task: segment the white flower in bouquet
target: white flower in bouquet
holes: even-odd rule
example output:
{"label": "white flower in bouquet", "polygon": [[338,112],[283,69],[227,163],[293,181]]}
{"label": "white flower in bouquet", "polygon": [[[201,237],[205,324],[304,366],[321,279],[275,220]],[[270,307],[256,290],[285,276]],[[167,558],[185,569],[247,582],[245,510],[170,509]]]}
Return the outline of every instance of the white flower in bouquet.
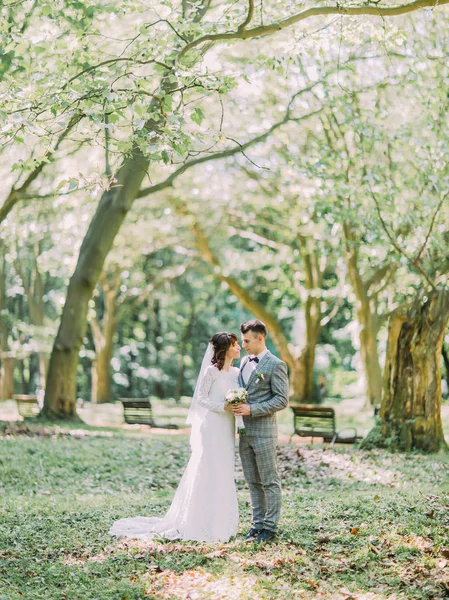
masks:
{"label": "white flower in bouquet", "polygon": [[[248,391],[244,388],[235,388],[237,389],[232,389],[227,392],[225,398],[225,405],[235,407],[240,405],[246,403],[248,396]],[[242,416],[236,416],[236,421],[238,433],[242,435],[246,435],[246,430],[244,424]]]}

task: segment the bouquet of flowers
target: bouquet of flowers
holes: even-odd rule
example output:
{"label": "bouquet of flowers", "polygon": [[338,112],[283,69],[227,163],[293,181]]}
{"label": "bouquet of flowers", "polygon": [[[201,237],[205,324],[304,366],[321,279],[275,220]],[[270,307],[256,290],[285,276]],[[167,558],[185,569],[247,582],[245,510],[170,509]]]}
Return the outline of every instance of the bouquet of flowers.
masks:
{"label": "bouquet of flowers", "polygon": [[[240,405],[246,403],[248,396],[248,391],[244,388],[238,388],[236,389],[232,389],[227,392],[225,398],[225,402],[226,406],[230,406],[235,407]],[[238,433],[245,436],[246,432],[242,416],[236,416],[236,421]]]}

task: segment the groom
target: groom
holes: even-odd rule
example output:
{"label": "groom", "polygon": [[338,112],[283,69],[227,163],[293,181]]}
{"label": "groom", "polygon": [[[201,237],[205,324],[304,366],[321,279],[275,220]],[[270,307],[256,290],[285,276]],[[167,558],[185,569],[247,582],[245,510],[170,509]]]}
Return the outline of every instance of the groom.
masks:
{"label": "groom", "polygon": [[234,414],[243,416],[247,435],[240,435],[239,448],[244,475],[250,490],[252,509],[252,526],[245,539],[260,542],[269,541],[275,537],[281,509],[281,488],[276,461],[277,429],[276,412],[288,406],[288,380],[286,364],[271,353],[266,347],[267,328],[261,321],[255,319],[243,323],[240,328],[242,335],[242,345],[249,355],[242,361],[239,376],[239,385],[246,388],[248,392],[248,402],[233,409]]}

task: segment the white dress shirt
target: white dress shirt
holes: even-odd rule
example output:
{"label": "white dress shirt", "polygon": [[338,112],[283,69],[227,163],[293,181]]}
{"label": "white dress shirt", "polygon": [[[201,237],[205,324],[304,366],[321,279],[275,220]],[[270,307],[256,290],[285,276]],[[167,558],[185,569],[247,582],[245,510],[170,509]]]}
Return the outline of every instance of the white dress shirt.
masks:
{"label": "white dress shirt", "polygon": [[[247,360],[241,372],[245,384],[246,386],[253,371],[257,368],[258,362],[254,361]],[[259,358],[259,363],[268,351],[266,347],[262,352],[255,356],[250,356],[250,358]]]}

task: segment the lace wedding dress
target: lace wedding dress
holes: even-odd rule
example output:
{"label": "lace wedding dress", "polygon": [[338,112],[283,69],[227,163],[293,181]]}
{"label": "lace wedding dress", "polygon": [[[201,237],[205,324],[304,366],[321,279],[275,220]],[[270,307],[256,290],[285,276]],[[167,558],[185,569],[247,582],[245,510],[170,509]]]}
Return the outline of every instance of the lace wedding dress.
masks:
{"label": "lace wedding dress", "polygon": [[199,384],[197,401],[204,413],[199,424],[192,427],[191,442],[192,453],[169,510],[163,518],[136,517],[122,519],[114,523],[110,531],[110,535],[149,539],[158,536],[170,539],[178,539],[211,542],[224,542],[236,534],[239,520],[237,498],[234,477],[235,443],[235,427],[234,416],[224,410],[224,400],[227,390],[238,387],[237,379],[239,370],[232,366],[229,372],[220,371],[214,366],[208,366]]}

